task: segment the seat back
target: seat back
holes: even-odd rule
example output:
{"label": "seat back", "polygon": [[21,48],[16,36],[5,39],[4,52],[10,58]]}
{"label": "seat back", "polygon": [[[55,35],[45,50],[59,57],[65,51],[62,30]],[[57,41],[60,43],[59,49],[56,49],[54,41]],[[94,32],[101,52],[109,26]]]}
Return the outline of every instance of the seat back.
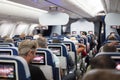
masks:
{"label": "seat back", "polygon": [[118,52],[120,52],[120,45],[117,45],[116,47]]}
{"label": "seat back", "polygon": [[18,48],[16,47],[0,47],[0,55],[18,55]]}
{"label": "seat back", "polygon": [[28,39],[33,40],[33,36],[26,36],[25,39]]}
{"label": "seat back", "polygon": [[[55,69],[55,64],[53,60],[52,52],[48,49],[42,48],[38,48],[37,50],[36,57],[33,59],[32,64],[38,66],[43,72],[47,79],[48,80],[60,80],[59,77],[59,76]],[[51,74],[50,75],[50,73],[51,73]]]}
{"label": "seat back", "polygon": [[76,65],[77,68],[77,54],[76,50],[75,45],[73,42],[69,41],[64,41],[61,43],[65,44],[68,50],[68,52],[72,58],[74,62]]}
{"label": "seat back", "polygon": [[60,61],[60,67],[63,69],[67,69],[68,65],[67,64],[68,55],[67,50],[64,44],[58,43],[51,43],[49,44],[48,45],[48,49],[50,49],[53,53],[54,54],[59,57]]}
{"label": "seat back", "polygon": [[14,43],[0,43],[0,47],[15,47]]}
{"label": "seat back", "polygon": [[18,56],[9,56],[1,55],[0,58],[0,74],[1,72],[0,76],[0,80],[4,80],[6,78],[8,80],[30,80],[30,75],[29,68],[27,63],[22,57]]}

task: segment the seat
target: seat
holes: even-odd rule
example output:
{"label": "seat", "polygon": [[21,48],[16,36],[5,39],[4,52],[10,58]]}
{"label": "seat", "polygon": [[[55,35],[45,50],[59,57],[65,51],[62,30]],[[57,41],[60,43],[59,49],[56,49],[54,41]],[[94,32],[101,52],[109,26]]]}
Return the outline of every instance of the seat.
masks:
{"label": "seat", "polygon": [[113,56],[120,56],[120,52],[100,52],[95,55],[96,56],[103,55],[107,55],[112,57]]}
{"label": "seat", "polygon": [[48,49],[50,49],[53,53],[54,54],[60,59],[60,67],[63,69],[67,69],[67,56],[68,58],[67,54],[67,50],[65,46],[66,45],[64,45],[60,43],[52,43],[48,44]]}
{"label": "seat", "polygon": [[10,56],[0,55],[0,80],[30,80],[30,75],[29,68],[27,62],[24,60],[25,59],[19,56]]}
{"label": "seat", "polygon": [[120,45],[117,45],[116,47],[118,52],[120,52]]}
{"label": "seat", "polygon": [[62,43],[66,45],[67,47],[68,49],[69,47],[68,54],[70,54],[70,56],[71,56],[73,60],[76,65],[77,68],[77,54],[76,50],[75,45],[73,42],[69,41],[63,41]]}
{"label": "seat", "polygon": [[15,47],[14,43],[0,43],[0,47]]}
{"label": "seat", "polygon": [[18,56],[18,48],[16,47],[0,47],[0,55],[14,55]]}
{"label": "seat", "polygon": [[26,36],[25,39],[28,39],[33,40],[33,36]]}
{"label": "seat", "polygon": [[48,80],[61,80],[59,68],[58,70],[55,66],[55,64],[53,60],[52,52],[48,49],[42,48],[38,48],[37,50],[36,57],[33,59],[32,64],[39,67],[43,72],[47,79]]}
{"label": "seat", "polygon": [[[70,73],[70,72],[74,72],[73,68],[71,66],[70,61],[69,63],[70,57],[69,59],[70,55],[69,57],[68,52],[65,45],[62,43],[51,43],[47,45],[49,46],[48,47],[53,53],[54,54],[58,57],[60,61],[60,65],[61,69],[65,70],[64,71],[65,76],[66,75]],[[69,65],[70,63],[70,67]],[[73,65],[73,67],[74,67],[74,66]],[[72,68],[72,69],[71,70],[71,68]]]}

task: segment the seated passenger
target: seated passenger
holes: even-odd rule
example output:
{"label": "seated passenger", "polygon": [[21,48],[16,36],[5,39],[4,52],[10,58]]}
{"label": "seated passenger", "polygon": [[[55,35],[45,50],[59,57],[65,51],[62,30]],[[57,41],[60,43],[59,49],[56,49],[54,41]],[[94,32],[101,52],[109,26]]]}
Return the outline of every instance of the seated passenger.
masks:
{"label": "seated passenger", "polygon": [[116,52],[117,50],[115,45],[118,43],[115,42],[110,42],[112,43],[107,43],[102,46],[99,51],[100,52]]}
{"label": "seated passenger", "polygon": [[[40,36],[36,41],[37,41],[37,46],[38,44],[37,48],[47,48],[47,41],[45,37]],[[57,68],[58,66],[59,68],[60,64],[59,59],[55,54],[51,54],[53,55],[53,59]]]}
{"label": "seated passenger", "polygon": [[25,33],[21,33],[19,37],[20,37],[21,40],[25,40],[25,35],[26,37]]}
{"label": "seated passenger", "polygon": [[108,35],[108,40],[117,40],[115,36],[114,35],[110,35],[109,37]]}
{"label": "seated passenger", "polygon": [[43,73],[38,67],[34,66],[33,66],[30,64],[33,59],[34,58],[36,53],[37,43],[35,41],[31,40],[25,40],[21,42],[18,47],[19,53],[19,55],[23,57],[27,62],[29,66],[29,68],[31,75],[31,80],[46,80],[46,79]]}
{"label": "seated passenger", "polygon": [[96,69],[92,70],[88,72],[85,74],[84,75],[82,79],[83,80],[120,80],[119,78],[120,74],[119,72],[115,70],[111,70],[105,69],[106,70],[99,69]]}
{"label": "seated passenger", "polygon": [[112,32],[108,35],[107,39],[110,40],[117,40],[116,34],[113,32]]}
{"label": "seated passenger", "polygon": [[14,40],[11,38],[5,38],[4,42],[7,43],[14,43]]}
{"label": "seated passenger", "polygon": [[112,60],[109,56],[105,55],[99,55],[95,57],[91,60],[90,65],[92,70],[93,69],[115,69],[116,68],[116,64],[114,60]]}

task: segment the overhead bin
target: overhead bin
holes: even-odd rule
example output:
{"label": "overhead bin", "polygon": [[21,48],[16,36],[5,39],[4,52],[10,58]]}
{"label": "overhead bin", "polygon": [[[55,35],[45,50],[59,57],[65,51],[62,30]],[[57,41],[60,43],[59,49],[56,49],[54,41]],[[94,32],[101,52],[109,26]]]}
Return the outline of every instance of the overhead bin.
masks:
{"label": "overhead bin", "polygon": [[47,11],[42,10],[35,8],[31,7],[16,3],[9,1],[3,0],[1,1],[0,2],[0,15],[3,15],[1,16],[0,17],[0,18],[5,19],[3,18],[14,19],[19,19],[17,20],[22,19],[23,21],[27,20],[26,21],[38,22],[39,18],[40,15],[44,13],[47,13]]}

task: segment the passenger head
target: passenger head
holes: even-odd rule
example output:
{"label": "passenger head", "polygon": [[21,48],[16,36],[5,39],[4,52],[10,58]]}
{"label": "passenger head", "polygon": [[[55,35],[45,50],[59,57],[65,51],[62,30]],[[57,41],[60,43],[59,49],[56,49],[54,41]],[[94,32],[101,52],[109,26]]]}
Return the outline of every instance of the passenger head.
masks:
{"label": "passenger head", "polygon": [[40,37],[36,40],[38,45],[38,48],[47,48],[47,42],[46,38],[45,38],[41,36],[42,37]]}
{"label": "passenger head", "polygon": [[91,69],[115,69],[116,68],[116,64],[114,60],[112,60],[109,56],[105,55],[99,55],[95,57],[91,60],[91,63],[90,61]]}
{"label": "passenger head", "polygon": [[100,69],[96,69],[89,71],[86,73],[84,75],[82,79],[83,80],[119,80],[120,73],[119,72],[115,70],[111,70],[107,69],[106,70]]}
{"label": "passenger head", "polygon": [[87,32],[83,31],[82,34],[83,35],[87,35]]}
{"label": "passenger head", "polygon": [[2,37],[5,41],[6,38],[10,38],[8,37],[10,36],[6,35]]}
{"label": "passenger head", "polygon": [[26,60],[29,64],[33,59],[35,57],[37,45],[36,41],[32,40],[24,40],[19,44],[18,48],[19,52],[19,55],[26,59]]}
{"label": "passenger head", "polygon": [[20,37],[21,39],[25,39],[25,35],[26,37],[25,33],[21,33]]}
{"label": "passenger head", "polygon": [[11,38],[7,38],[3,41],[6,43],[14,43],[14,40]]}
{"label": "passenger head", "polygon": [[110,35],[109,37],[108,35],[108,40],[117,40],[115,36],[114,35]]}
{"label": "passenger head", "polygon": [[106,43],[103,47],[103,52],[116,52],[117,50],[116,45],[115,47],[114,43]]}

